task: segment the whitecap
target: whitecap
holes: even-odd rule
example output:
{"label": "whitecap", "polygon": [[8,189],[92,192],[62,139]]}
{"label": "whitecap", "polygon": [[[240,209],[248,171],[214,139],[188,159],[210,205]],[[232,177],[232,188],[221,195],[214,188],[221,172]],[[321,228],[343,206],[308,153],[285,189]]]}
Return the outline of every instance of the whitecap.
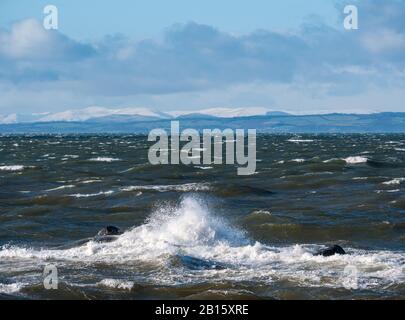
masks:
{"label": "whitecap", "polygon": [[314,142],[314,140],[308,139],[291,139],[287,140],[288,142],[299,143],[307,143]]}
{"label": "whitecap", "polygon": [[122,160],[118,158],[106,157],[95,157],[97,158],[93,158],[89,159],[89,161],[98,162],[111,162],[120,161]]}
{"label": "whitecap", "polygon": [[306,161],[305,159],[292,159],[291,162],[293,162],[302,163]]}
{"label": "whitecap", "polygon": [[46,192],[49,192],[61,190],[69,188],[73,188],[77,186],[73,185],[64,185],[62,186],[61,186],[54,188],[46,190]]}
{"label": "whitecap", "polygon": [[5,166],[0,166],[0,171],[8,171],[12,172],[21,171],[25,169],[26,167],[22,165],[7,165]]}
{"label": "whitecap", "polygon": [[134,282],[115,279],[104,279],[97,284],[99,286],[104,286],[106,287],[130,291],[134,286]]}
{"label": "whitecap", "polygon": [[[199,283],[207,281],[251,281],[268,285],[275,281],[287,281],[303,287],[318,287],[345,288],[347,279],[345,269],[354,267],[358,272],[356,280],[359,289],[385,288],[404,283],[405,279],[403,268],[405,261],[405,253],[401,251],[375,250],[363,250],[346,247],[347,255],[337,255],[329,257],[316,256],[312,254],[324,246],[317,245],[298,245],[279,247],[271,246],[250,240],[244,232],[232,226],[228,222],[213,214],[207,203],[199,198],[187,196],[175,207],[163,202],[142,225],[133,228],[120,235],[115,241],[106,243],[91,241],[84,245],[64,250],[37,249],[8,246],[0,247],[0,261],[17,261],[21,264],[37,264],[42,261],[49,263],[53,261],[86,265],[104,263],[118,268],[145,262],[162,266],[157,273],[153,272],[143,275],[143,281],[163,285],[173,285]],[[213,261],[225,266],[224,270],[203,270],[196,272],[182,267],[180,273],[178,267],[172,266],[169,262],[180,256],[188,256],[205,261]],[[115,280],[105,279],[100,285],[118,287],[123,283]],[[125,281],[123,289],[129,288]]]}
{"label": "whitecap", "polygon": [[378,190],[374,191],[378,194],[387,193],[395,193],[400,192],[400,189],[396,189],[392,190]]}
{"label": "whitecap", "polygon": [[111,190],[109,191],[101,191],[97,193],[85,194],[80,194],[82,193],[77,194],[73,194],[69,195],[69,196],[77,198],[82,198],[95,197],[103,195],[110,195],[114,193],[115,192]]}
{"label": "whitecap", "polygon": [[405,178],[395,178],[395,179],[388,181],[382,183],[385,185],[399,185],[403,182],[405,181]]}
{"label": "whitecap", "polygon": [[331,159],[324,160],[323,163],[330,163],[335,161],[342,160],[342,159],[335,158],[331,158]]}
{"label": "whitecap", "polygon": [[27,284],[25,283],[18,283],[19,282],[15,283],[7,284],[0,283],[0,293],[9,294],[17,293],[21,291]]}
{"label": "whitecap", "polygon": [[77,183],[84,184],[88,184],[100,182],[103,180],[95,179],[91,179],[87,180],[80,181]]}
{"label": "whitecap", "polygon": [[134,186],[130,186],[121,188],[122,191],[135,191],[152,190],[160,192],[168,192],[172,191],[189,192],[207,191],[211,190],[211,186],[209,184],[205,183],[187,183],[189,184],[173,185],[156,185]]}
{"label": "whitecap", "polygon": [[360,156],[352,156],[342,159],[348,164],[357,164],[366,163],[368,160],[368,158]]}

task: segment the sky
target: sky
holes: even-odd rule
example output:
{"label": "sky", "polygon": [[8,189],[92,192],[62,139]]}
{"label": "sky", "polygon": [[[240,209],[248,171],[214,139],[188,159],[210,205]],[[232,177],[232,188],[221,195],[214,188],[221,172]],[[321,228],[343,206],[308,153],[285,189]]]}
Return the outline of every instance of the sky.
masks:
{"label": "sky", "polygon": [[114,34],[118,33],[137,38],[157,36],[166,28],[176,23],[194,22],[214,26],[223,31],[233,33],[244,33],[259,29],[277,29],[284,30],[298,27],[308,15],[317,15],[332,23],[336,23],[337,17],[333,1],[317,0],[308,0],[304,2],[299,0],[286,0],[280,1],[258,0],[249,1],[243,0],[168,0],[118,0],[112,1],[96,0],[0,0],[0,26],[10,26],[13,22],[29,18],[43,19],[43,7],[49,4],[56,5],[60,12],[60,32],[78,40],[97,39],[109,34]]}
{"label": "sky", "polygon": [[[366,113],[384,111],[404,111],[405,91],[405,0],[287,0],[279,1],[257,0],[203,0],[147,0],[86,1],[72,0],[0,0],[0,115],[52,112],[98,106],[112,108],[145,107],[160,111],[191,110],[220,107],[258,107],[301,114],[312,113],[343,112]],[[44,30],[42,22],[44,18],[43,9],[48,3],[58,7],[59,20],[58,30]],[[348,4],[356,4],[359,12],[359,30],[345,30],[343,8]]]}

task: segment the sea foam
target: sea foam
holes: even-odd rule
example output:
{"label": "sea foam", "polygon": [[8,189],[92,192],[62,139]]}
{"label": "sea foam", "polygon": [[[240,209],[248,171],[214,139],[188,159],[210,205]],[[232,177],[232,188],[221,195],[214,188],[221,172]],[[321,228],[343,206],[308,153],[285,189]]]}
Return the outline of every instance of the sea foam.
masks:
{"label": "sea foam", "polygon": [[8,171],[12,172],[21,171],[25,169],[26,167],[22,165],[8,165],[6,166],[0,166],[0,171]]}
{"label": "sea foam", "polygon": [[93,158],[89,159],[89,161],[98,162],[114,162],[122,160],[118,158],[106,157],[95,157],[97,158]]}
{"label": "sea foam", "polygon": [[395,179],[388,181],[382,183],[385,185],[399,185],[403,182],[405,181],[405,178],[395,178]]}
{"label": "sea foam", "polygon": [[187,183],[189,184],[171,185],[156,185],[134,186],[130,186],[121,188],[121,190],[126,192],[135,191],[147,191],[168,192],[172,191],[183,192],[190,192],[207,191],[211,190],[211,186],[207,183]]}
{"label": "sea foam", "polygon": [[[303,286],[326,287],[340,288],[345,286],[344,269],[355,265],[358,271],[358,288],[382,288],[403,283],[405,279],[403,268],[405,261],[405,253],[385,250],[362,250],[346,247],[347,255],[336,255],[331,257],[313,256],[314,252],[323,247],[318,245],[299,245],[276,247],[253,241],[245,233],[214,214],[207,203],[201,198],[186,196],[175,207],[163,202],[144,223],[127,231],[112,242],[106,243],[91,241],[83,245],[64,250],[39,249],[5,246],[0,249],[0,261],[18,261],[20,266],[26,263],[30,265],[44,262],[51,263],[55,261],[73,264],[74,266],[104,263],[118,268],[128,265],[132,268],[140,262],[161,265],[157,274],[149,272],[146,280],[161,285],[177,285],[183,283],[211,281],[254,281],[268,285],[274,281],[292,281]],[[172,260],[178,257],[192,257],[197,260],[214,262],[226,267],[224,270],[201,270],[197,272],[181,266],[171,265]],[[116,281],[104,280],[100,285],[126,289],[130,287]]]}
{"label": "sea foam", "polygon": [[343,160],[348,164],[357,164],[366,163],[368,160],[368,158],[360,156],[350,156],[352,157],[348,157],[344,159]]}

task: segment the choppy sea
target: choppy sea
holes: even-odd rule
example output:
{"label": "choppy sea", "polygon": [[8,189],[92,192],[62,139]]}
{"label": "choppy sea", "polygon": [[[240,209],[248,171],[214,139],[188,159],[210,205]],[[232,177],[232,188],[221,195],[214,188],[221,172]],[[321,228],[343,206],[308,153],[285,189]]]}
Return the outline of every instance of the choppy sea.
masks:
{"label": "choppy sea", "polygon": [[[149,144],[144,136],[118,135],[83,135],[47,136],[0,136],[0,298],[57,299],[381,299],[405,299],[405,135],[261,135],[257,141],[257,173],[250,176],[237,176],[236,165],[170,165],[152,166],[147,159]],[[56,266],[58,273],[58,290],[45,290],[43,283],[43,270],[46,265]],[[115,225],[124,232],[108,243],[93,238],[106,225]],[[312,255],[318,250],[334,244],[342,246],[348,254],[328,257]]]}

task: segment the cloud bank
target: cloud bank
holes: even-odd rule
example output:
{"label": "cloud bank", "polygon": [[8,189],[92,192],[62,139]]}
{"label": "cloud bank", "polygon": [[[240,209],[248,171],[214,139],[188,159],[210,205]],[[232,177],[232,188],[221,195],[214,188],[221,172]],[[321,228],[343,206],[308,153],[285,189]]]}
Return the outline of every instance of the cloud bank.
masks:
{"label": "cloud bank", "polygon": [[[404,101],[405,67],[405,0],[374,1],[370,0],[357,0],[360,17],[359,31],[352,31],[328,26],[311,18],[294,33],[284,33],[267,30],[257,30],[248,34],[236,35],[223,32],[211,26],[194,23],[174,25],[165,30],[162,40],[150,39],[137,41],[118,35],[108,36],[96,41],[81,43],[58,32],[45,30],[40,22],[32,19],[17,22],[7,30],[0,30],[0,114],[16,112],[25,113],[53,111],[97,105],[122,107],[129,106],[143,106],[165,111],[173,110],[232,106],[239,107],[262,107],[299,113],[326,111],[401,111],[400,100]],[[343,13],[344,4],[340,3],[336,9]]]}

